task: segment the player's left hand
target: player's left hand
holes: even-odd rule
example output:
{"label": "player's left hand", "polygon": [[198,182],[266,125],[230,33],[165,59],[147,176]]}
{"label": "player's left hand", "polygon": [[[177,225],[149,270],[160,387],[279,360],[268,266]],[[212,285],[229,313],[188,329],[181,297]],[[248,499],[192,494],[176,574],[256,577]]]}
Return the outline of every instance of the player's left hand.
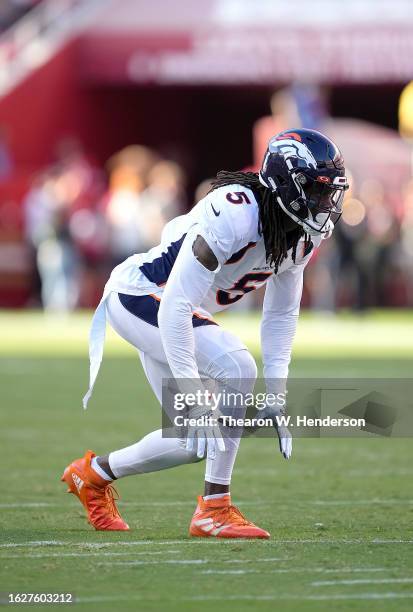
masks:
{"label": "player's left hand", "polygon": [[284,410],[267,406],[257,413],[257,417],[265,419],[271,418],[274,428],[277,434],[279,443],[279,448],[280,452],[285,459],[289,459],[292,454],[292,436],[287,426],[281,421],[287,418]]}
{"label": "player's left hand", "polygon": [[289,430],[286,426],[277,424],[277,421],[274,421],[274,426],[276,430],[279,441],[279,448],[282,455],[285,459],[289,459],[292,454],[292,438],[291,434]]}

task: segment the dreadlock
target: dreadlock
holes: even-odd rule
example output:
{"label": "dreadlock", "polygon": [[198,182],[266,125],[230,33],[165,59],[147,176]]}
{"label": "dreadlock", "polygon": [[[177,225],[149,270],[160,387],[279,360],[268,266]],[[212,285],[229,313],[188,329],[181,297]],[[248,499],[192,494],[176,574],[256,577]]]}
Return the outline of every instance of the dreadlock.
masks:
{"label": "dreadlock", "polygon": [[290,233],[288,243],[287,240],[287,233],[285,227],[285,214],[275,200],[275,195],[259,181],[258,173],[252,172],[239,172],[220,171],[212,182],[210,192],[220,187],[232,184],[240,184],[250,188],[258,196],[257,199],[259,209],[258,232],[263,236],[266,252],[266,257],[269,264],[277,272],[280,265],[287,256],[288,249],[292,247],[292,258],[295,263],[298,242],[303,235],[305,236],[305,250],[309,245],[310,239],[301,227],[297,227],[297,229]]}

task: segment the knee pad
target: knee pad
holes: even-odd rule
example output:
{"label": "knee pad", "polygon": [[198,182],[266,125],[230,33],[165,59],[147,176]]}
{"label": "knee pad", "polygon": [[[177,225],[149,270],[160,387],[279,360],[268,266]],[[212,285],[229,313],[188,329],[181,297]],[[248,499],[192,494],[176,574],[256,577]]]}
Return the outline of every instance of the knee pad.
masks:
{"label": "knee pad", "polygon": [[257,367],[254,358],[248,350],[244,349],[240,349],[223,355],[217,358],[211,365],[209,375],[217,380],[222,381],[230,380],[233,381],[234,386],[244,393],[251,392],[257,377]]}
{"label": "knee pad", "polygon": [[232,352],[227,355],[228,359],[228,369],[227,378],[232,379],[238,379],[255,381],[257,377],[257,367],[254,359],[250,352],[246,349],[242,349],[237,351]]}

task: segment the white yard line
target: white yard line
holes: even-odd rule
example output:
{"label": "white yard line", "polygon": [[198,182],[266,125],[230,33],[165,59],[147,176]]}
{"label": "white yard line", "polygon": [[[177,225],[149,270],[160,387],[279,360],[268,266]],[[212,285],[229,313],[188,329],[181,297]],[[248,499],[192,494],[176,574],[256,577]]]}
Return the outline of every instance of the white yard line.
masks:
{"label": "white yard line", "polygon": [[341,580],[319,581],[312,582],[310,586],[329,586],[348,585],[371,584],[405,584],[413,583],[413,578],[386,578],[384,579],[363,579]]}
{"label": "white yard line", "polygon": [[[196,505],[196,501],[172,501],[136,502],[118,501],[119,506],[124,507],[195,507]],[[40,508],[44,508],[51,507],[49,508],[63,507],[61,502],[27,502],[17,503],[12,502],[10,503],[0,503],[0,509],[19,509]],[[240,501],[237,505],[244,506],[264,506],[269,505],[274,502],[264,501]]]}
{"label": "white yard line", "polygon": [[376,593],[371,593],[349,594],[310,596],[305,597],[302,599],[309,600],[321,601],[342,600],[378,600],[380,601],[384,599],[388,600],[397,599],[413,599],[413,593],[400,593],[392,592],[382,593],[380,592]]}
{"label": "white yard line", "polygon": [[372,505],[409,505],[413,504],[413,499],[371,499],[369,500],[318,500],[307,502],[313,505],[330,506]]}
{"label": "white yard line", "polygon": [[58,546],[77,547],[88,549],[100,549],[115,546],[137,546],[148,545],[152,546],[156,544],[162,545],[166,545],[186,543],[195,543],[192,541],[182,541],[177,540],[173,541],[161,541],[157,542],[152,540],[124,541],[102,542],[92,542],[88,543],[82,542],[58,541],[50,541],[47,540],[43,541],[33,541],[14,543],[4,543],[0,544],[0,548],[10,548],[25,547],[29,548]]}
{"label": "white yard line", "polygon": [[[368,478],[366,477],[377,478],[413,475],[413,470],[408,468],[388,469],[387,470],[371,469],[365,468],[367,469],[356,469],[346,471],[346,477],[355,478]],[[237,470],[237,475],[242,476],[265,476],[272,477],[278,474],[279,470],[272,468],[242,468]],[[317,475],[317,469],[312,469],[304,470],[299,465],[289,468],[289,472],[295,472],[301,476],[316,477]]]}
{"label": "white yard line", "polygon": [[[277,562],[281,561],[283,562],[288,561],[288,559],[272,558],[254,558],[253,561],[249,559],[242,559],[234,558],[236,559],[222,560],[215,560],[215,561],[208,559],[182,560],[172,560],[140,561],[141,560],[121,561],[112,563],[109,565],[144,565],[151,564],[149,565],[180,564],[197,564],[220,563],[243,564],[250,564],[253,562]],[[106,563],[101,564],[106,566]]]}
{"label": "white yard line", "polygon": [[24,502],[22,503],[0,503],[0,509],[21,509],[32,508],[53,507],[58,507],[58,503],[42,502]]}
{"label": "white yard line", "polygon": [[388,568],[339,568],[335,569],[329,568],[291,568],[287,569],[283,568],[278,568],[266,571],[265,569],[227,570],[220,570],[210,569],[201,571],[202,574],[217,574],[260,573],[280,574],[299,573],[332,573],[336,574],[347,573],[359,573],[382,572],[387,572]]}
{"label": "white yard line", "polygon": [[292,539],[290,540],[280,540],[267,542],[267,545],[286,544],[325,544],[330,545],[337,544],[354,545],[377,544],[412,544],[413,540],[391,539],[375,539],[371,540],[363,539],[305,539],[297,540]]}
{"label": "white yard line", "polygon": [[[224,599],[234,601],[267,601],[290,600],[313,601],[350,600],[370,600],[393,599],[409,599],[413,598],[413,592],[409,593],[403,593],[389,592],[385,593],[375,592],[370,593],[365,593],[355,594],[355,593],[331,595],[305,595],[303,596],[271,594],[267,595],[240,595],[226,596]],[[222,601],[222,597],[212,596],[195,596],[190,598],[179,600],[182,601]]]}
{"label": "white yard line", "polygon": [[156,561],[158,560],[148,561],[137,560],[125,561],[113,562],[109,564],[104,563],[98,565],[110,565],[111,567],[116,566],[130,566],[153,565],[197,565],[210,563],[211,561],[207,559],[167,559],[169,560]]}
{"label": "white yard line", "polygon": [[[11,543],[1,543],[0,548],[27,548],[61,546],[69,546],[81,547],[88,549],[98,549],[115,546],[166,546],[177,545],[218,546],[240,544],[247,546],[258,542],[245,539],[197,538],[189,540],[144,540],[103,542],[91,543],[47,540],[41,541],[34,541]],[[339,538],[335,539],[296,539],[264,540],[260,541],[259,545],[265,547],[282,545],[287,544],[300,545],[304,544],[327,545],[343,544],[346,545],[361,545],[372,544],[376,545],[399,544],[413,544],[413,539],[344,539]]]}
{"label": "white yard line", "polygon": [[387,544],[402,543],[406,543],[410,544],[413,543],[413,540],[409,540],[393,539],[395,540],[389,539],[382,539],[376,538],[371,541],[371,543],[376,544]]}
{"label": "white yard line", "polygon": [[233,570],[214,570],[210,569],[212,570],[203,570],[200,572],[201,574],[216,575],[240,575],[262,573],[258,570],[247,569]]}
{"label": "white yard line", "polygon": [[14,543],[1,543],[0,548],[6,548],[27,547],[50,546],[62,546],[70,544],[67,542],[51,540],[43,540],[41,541],[33,541]]}
{"label": "white yard line", "polygon": [[[367,500],[352,500],[348,499],[338,500],[320,500],[294,501],[294,505],[307,506],[305,505],[327,506],[388,505],[413,505],[413,499],[374,499]],[[161,501],[145,502],[121,502],[118,504],[123,507],[190,507],[195,506],[195,502],[191,501],[170,501],[165,502]],[[58,502],[24,502],[20,503],[14,502],[8,503],[0,503],[0,509],[6,510],[11,509],[49,508],[62,508],[62,503]],[[263,501],[242,501],[238,502],[239,506],[251,507],[260,506],[270,506],[275,503],[280,504],[272,500],[267,500]],[[284,507],[290,505],[286,502],[281,504]]]}
{"label": "white yard line", "polygon": [[172,545],[196,543],[195,541],[176,540],[164,541],[145,540],[131,541],[122,541],[87,543],[82,542],[58,541],[34,541],[14,543],[4,543],[0,544],[0,548],[25,548],[50,547],[54,546],[59,547],[63,546],[90,549],[100,549],[115,546],[123,546],[128,547],[149,545],[151,546],[159,544],[160,545]]}
{"label": "white yard line", "polygon": [[169,554],[179,554],[180,551],[175,550],[171,551],[165,550],[160,551],[148,551],[142,552],[138,551],[128,552],[76,552],[42,553],[21,554],[9,555],[0,555],[0,560],[5,559],[11,559],[15,558],[20,559],[29,559],[71,557],[81,558],[98,557],[105,557],[136,556],[140,555],[147,556]]}
{"label": "white yard line", "polygon": [[254,558],[253,560],[247,559],[235,559],[231,558],[231,559],[223,561],[223,562],[228,563],[243,563],[260,562],[282,562],[289,561],[289,559],[287,558],[276,558],[272,557],[270,558]]}
{"label": "white yard line", "polygon": [[[356,593],[329,595],[310,595],[298,596],[286,594],[252,595],[247,594],[243,595],[225,596],[225,600],[238,601],[277,601],[281,600],[302,601],[365,600],[380,600],[409,599],[413,599],[413,592],[409,593],[384,592]],[[162,602],[166,604],[172,600],[165,598],[151,598],[134,595],[128,596],[97,596],[79,597],[75,599],[77,603],[126,602],[130,601],[144,602]],[[207,595],[173,599],[174,602],[190,602],[215,601],[222,602],[222,596],[218,595]]]}

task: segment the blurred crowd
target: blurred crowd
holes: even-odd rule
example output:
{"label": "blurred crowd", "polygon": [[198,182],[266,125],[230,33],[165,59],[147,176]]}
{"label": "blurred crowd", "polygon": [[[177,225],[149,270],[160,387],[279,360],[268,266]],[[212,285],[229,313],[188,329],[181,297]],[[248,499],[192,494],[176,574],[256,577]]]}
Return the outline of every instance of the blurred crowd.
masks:
{"label": "blurred crowd", "polygon": [[[75,139],[68,138],[59,143],[55,162],[36,177],[23,202],[25,235],[32,255],[33,269],[33,295],[38,290],[44,308],[50,310],[68,310],[95,304],[112,267],[133,253],[145,251],[158,243],[165,223],[188,209],[185,172],[176,162],[161,158],[155,151],[143,146],[129,146],[112,156],[103,170],[88,157]],[[304,304],[315,309],[331,311],[338,307],[349,307],[361,310],[373,306],[406,306],[413,303],[413,180],[405,186],[400,213],[386,201],[384,187],[379,181],[369,180],[356,184],[350,173],[351,188],[346,196],[342,218],[333,235],[315,255],[306,275]],[[200,184],[192,200],[197,201],[207,193],[210,183],[208,179]],[[257,306],[260,298],[252,295],[240,303],[241,308]]]}
{"label": "blurred crowd", "polygon": [[408,140],[405,125],[413,126],[413,83],[405,89],[412,88],[410,99],[406,101],[404,92],[404,115],[408,115],[408,121],[400,116],[400,134],[368,122],[332,119],[329,113],[329,93],[326,87],[298,83],[275,92],[270,102],[271,114],[258,120],[254,127],[254,156],[257,163],[262,158],[269,139],[273,134],[293,126],[319,129],[334,138],[344,153],[347,174],[351,187],[346,194],[341,218],[332,236],[313,257],[305,277],[304,304],[318,310],[332,311],[338,307],[346,307],[361,310],[375,306],[402,307],[413,305],[413,177],[412,171],[413,149],[413,128]]}
{"label": "blurred crowd", "polygon": [[[30,268],[31,288],[27,306],[42,305],[45,309],[65,311],[96,304],[112,268],[131,254],[148,250],[159,242],[164,225],[172,218],[185,212],[209,191],[211,178],[205,179],[192,194],[188,192],[187,179],[183,166],[142,145],[128,146],[111,156],[103,167],[96,163],[75,137],[68,137],[58,142],[52,164],[37,173],[16,203],[22,223],[25,242],[25,255],[19,270]],[[364,122],[332,120],[328,115],[325,90],[296,85],[276,92],[271,101],[271,115],[258,119],[253,128],[254,162],[251,168],[257,170],[270,137],[275,133],[291,126],[315,126],[333,135],[337,142],[346,146],[346,165],[351,187],[346,194],[342,217],[333,235],[313,257],[306,274],[303,305],[318,310],[331,311],[342,307],[362,310],[371,307],[404,307],[413,305],[413,181],[409,155],[413,148],[395,132]],[[0,125],[0,186],[13,179],[15,171],[8,130]],[[258,306],[263,295],[250,293],[237,307],[245,308]],[[8,257],[9,270],[18,269],[18,257],[15,261],[4,241],[1,246]],[[0,220],[6,225],[10,208],[7,201],[0,201]],[[18,231],[15,242],[22,239]],[[5,235],[13,234],[9,227]]]}
{"label": "blurred crowd", "polygon": [[413,302],[413,180],[406,184],[403,195],[403,213],[400,214],[385,201],[383,185],[379,181],[365,180],[358,187],[353,183],[345,199],[342,217],[336,227],[332,238],[325,242],[309,268],[306,281],[308,304],[315,309],[333,311],[338,305],[361,310],[375,306],[396,307],[412,306]]}
{"label": "blurred crowd", "polygon": [[50,310],[70,310],[76,307],[89,306],[95,302],[111,269],[131,254],[144,251],[158,243],[165,223],[186,209],[184,171],[175,162],[160,158],[154,151],[142,146],[129,146],[112,156],[106,164],[106,173],[89,158],[75,139],[68,138],[59,143],[55,162],[36,177],[23,202],[25,234],[32,253],[34,294],[38,278],[43,308]]}

